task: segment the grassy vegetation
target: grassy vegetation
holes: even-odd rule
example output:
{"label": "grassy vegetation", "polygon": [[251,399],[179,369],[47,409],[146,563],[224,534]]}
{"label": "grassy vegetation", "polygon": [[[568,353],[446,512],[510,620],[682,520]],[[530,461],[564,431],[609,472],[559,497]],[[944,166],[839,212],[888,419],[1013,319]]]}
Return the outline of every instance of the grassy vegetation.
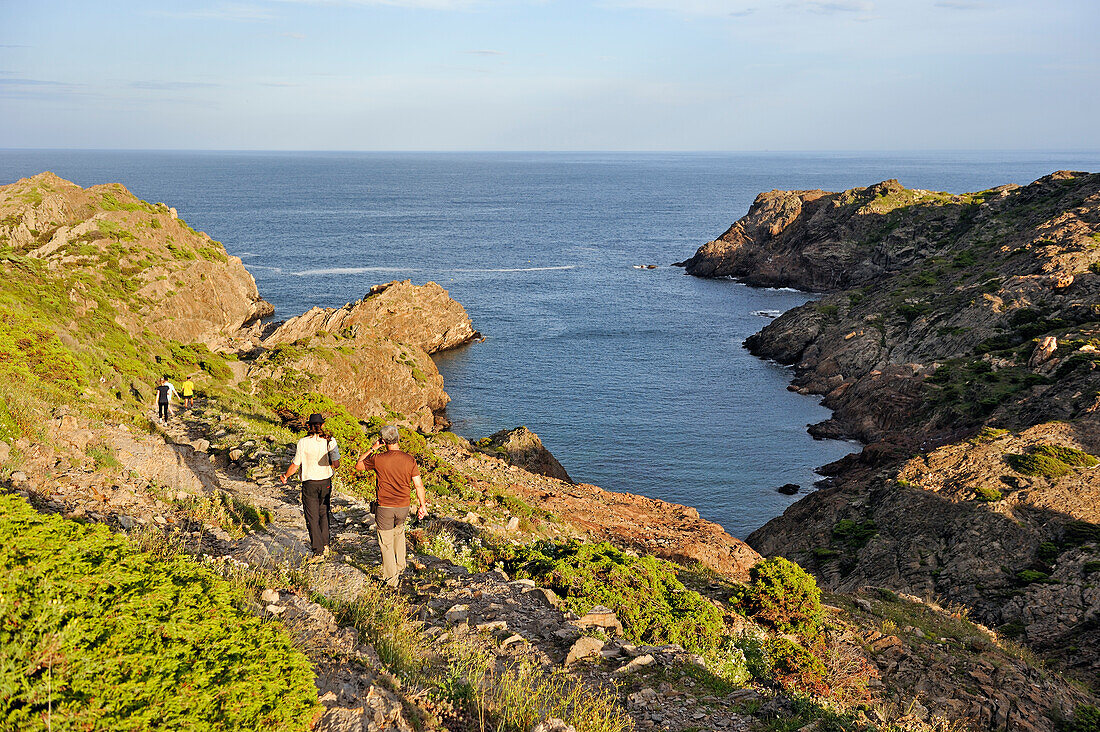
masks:
{"label": "grassy vegetation", "polygon": [[677,643],[687,649],[708,654],[718,648],[725,630],[721,611],[696,592],[687,590],[677,578],[673,565],[651,556],[631,556],[608,543],[586,544],[575,541],[560,543],[541,541],[531,546],[503,547],[501,559],[507,571],[514,576],[534,579],[554,590],[565,602],[569,609],[582,615],[599,604],[615,611],[628,638],[636,642],[651,644]]}
{"label": "grassy vegetation", "polygon": [[1078,449],[1041,443],[1032,448],[1028,454],[1006,453],[1003,458],[1015,471],[1027,475],[1044,477],[1050,479],[1058,479],[1070,473],[1073,468],[1078,467],[1092,468],[1100,463],[1096,457]]}
{"label": "grassy vegetation", "polygon": [[946,362],[925,382],[928,388],[927,398],[930,408],[941,413],[948,423],[960,425],[972,424],[985,418],[1002,404],[1035,386],[1052,383],[1050,378],[1030,371],[1023,367],[1011,367],[994,370],[989,362],[978,359],[954,359]]}
{"label": "grassy vegetation", "polygon": [[306,731],[317,709],[310,665],[277,624],[266,623],[237,608],[240,601],[227,583],[199,564],[181,555],[164,560],[135,550],[104,527],[90,527],[52,515],[41,515],[16,496],[0,496],[0,564],[6,568],[0,576],[0,727],[23,730],[76,729],[144,730],[154,728],[209,730],[271,728]]}
{"label": "grassy vegetation", "polygon": [[986,486],[980,486],[975,489],[976,499],[982,502],[995,502],[1003,499],[1003,494],[998,490],[994,488]]}

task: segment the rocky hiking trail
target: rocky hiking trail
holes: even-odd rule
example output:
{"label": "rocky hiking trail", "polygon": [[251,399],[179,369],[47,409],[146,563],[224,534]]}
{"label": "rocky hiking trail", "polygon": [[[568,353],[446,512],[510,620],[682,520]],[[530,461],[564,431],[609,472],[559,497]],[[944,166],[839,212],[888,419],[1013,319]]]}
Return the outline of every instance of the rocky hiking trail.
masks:
{"label": "rocky hiking trail", "polygon": [[[276,476],[292,456],[263,440],[247,440],[225,451],[212,448],[223,435],[221,415],[198,400],[194,411],[178,410],[166,424],[153,423],[154,435],[135,434],[121,427],[107,432],[125,468],[112,478],[56,455],[38,455],[62,470],[45,485],[18,473],[12,486],[46,510],[132,532],[153,526],[181,544],[187,552],[216,565],[258,569],[276,567],[300,572],[309,589],[268,586],[253,611],[282,621],[314,664],[319,698],[326,709],[314,730],[415,730],[414,718],[442,717],[443,729],[475,729],[476,723],[439,708],[422,689],[408,688],[381,663],[377,650],[363,641],[354,627],[340,625],[333,613],[313,599],[352,604],[365,590],[378,591],[380,555],[366,499],[333,490],[331,536],[336,555],[322,562],[303,564],[309,544],[296,481],[284,486]],[[463,566],[411,549],[418,536],[415,528],[410,531],[409,565],[398,589],[415,610],[430,654],[451,640],[474,645],[489,663],[501,668],[523,661],[550,670],[567,668],[589,685],[617,695],[638,729],[748,729],[752,718],[738,712],[744,702],[761,698],[759,692],[747,688],[721,697],[694,690],[694,680],[663,681],[663,670],[702,665],[702,659],[677,646],[637,646],[625,641],[613,612],[599,606],[583,618],[564,610],[554,592],[529,580],[512,580],[501,570],[473,574]],[[186,507],[198,497],[224,495],[237,505],[255,507],[265,525],[245,528],[236,536],[220,526],[200,521]],[[461,520],[442,515],[424,521],[457,536],[477,536],[485,520],[472,512]],[[93,433],[68,414],[61,414],[53,428],[59,440],[77,448],[93,439]],[[492,458],[506,474],[517,469]]]}
{"label": "rocky hiking trail", "polygon": [[[447,730],[477,729],[480,725],[387,670],[378,652],[340,611],[363,597],[379,599],[379,552],[366,499],[337,490],[333,494],[332,542],[337,555],[321,563],[301,564],[308,547],[297,484],[282,486],[277,477],[291,457],[288,447],[227,431],[227,415],[200,400],[193,411],[182,411],[147,435],[118,426],[94,432],[64,412],[50,422],[54,444],[72,446],[73,453],[40,447],[32,475],[52,475],[46,480],[13,473],[12,484],[42,509],[139,533],[154,527],[192,554],[229,572],[260,571],[272,577],[252,611],[282,621],[313,662],[319,699],[325,708],[315,730],[411,730],[426,719]],[[457,643],[499,670],[524,664],[550,671],[566,669],[589,688],[614,695],[639,730],[758,729],[765,720],[791,713],[790,699],[763,687],[717,690],[706,683],[703,660],[675,645],[643,646],[626,642],[615,614],[599,606],[583,618],[569,612],[552,590],[523,579],[511,579],[500,569],[481,573],[414,549],[399,591],[412,609],[426,655],[444,654]],[[928,602],[873,587],[827,598],[833,619],[851,631],[846,646],[873,669],[868,687],[876,693],[911,701],[906,712],[915,720],[937,716],[971,720],[976,729],[1053,730],[1046,710],[1090,703],[1090,696],[1026,661],[1002,652],[991,634]],[[439,530],[469,541],[490,530],[525,541],[534,538],[507,516],[452,505],[409,531],[411,549]],[[109,473],[75,457],[93,439],[107,439],[123,465]],[[507,476],[513,483],[544,480],[490,456],[470,454],[483,475]],[[194,508],[216,502],[259,517],[228,530]],[[696,589],[719,600],[728,600],[729,584],[694,582]],[[558,526],[557,535],[577,535],[574,529]]]}

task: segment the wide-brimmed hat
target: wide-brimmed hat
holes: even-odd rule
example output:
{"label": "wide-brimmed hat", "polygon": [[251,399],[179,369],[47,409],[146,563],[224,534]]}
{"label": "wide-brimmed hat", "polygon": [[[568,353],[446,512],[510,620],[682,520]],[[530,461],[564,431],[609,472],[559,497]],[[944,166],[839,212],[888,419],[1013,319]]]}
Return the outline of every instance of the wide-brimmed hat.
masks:
{"label": "wide-brimmed hat", "polygon": [[323,424],[325,420],[322,414],[318,413],[312,413],[309,417],[307,421],[308,424]]}

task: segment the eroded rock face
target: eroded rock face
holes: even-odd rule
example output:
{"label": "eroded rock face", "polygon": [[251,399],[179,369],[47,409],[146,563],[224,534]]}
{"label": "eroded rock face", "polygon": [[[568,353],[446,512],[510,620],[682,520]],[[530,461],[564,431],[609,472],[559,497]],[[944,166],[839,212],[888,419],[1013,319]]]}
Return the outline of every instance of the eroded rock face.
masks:
{"label": "eroded rock face", "polygon": [[[704,246],[688,266],[694,274],[739,276],[751,283],[824,289],[832,293],[782,315],[745,343],[754,354],[795,366],[794,391],[821,394],[834,417],[810,429],[818,437],[854,437],[869,443],[862,453],[826,467],[836,486],[811,494],[750,536],[749,543],[765,555],[781,554],[806,564],[828,588],[851,590],[868,583],[965,604],[983,623],[1013,628],[1043,653],[1086,646],[1069,639],[1090,637],[1100,610],[1077,550],[1064,540],[1068,525],[1098,526],[1093,472],[1079,467],[1055,481],[1016,472],[1004,459],[1009,452],[1026,454],[1040,442],[1100,452],[1096,427],[1100,410],[1100,360],[1095,341],[1100,334],[1100,174],[1059,172],[1027,185],[958,196],[903,190],[892,183],[835,194],[767,193],[720,241]],[[1079,650],[1058,656],[1070,669],[1100,672],[1100,653]],[[994,441],[969,441],[983,425],[1008,431]]]}
{"label": "eroded rock face", "polygon": [[562,465],[544,446],[539,437],[524,426],[510,430],[501,430],[490,437],[487,444],[478,443],[484,450],[499,454],[512,464],[531,472],[559,479],[568,482],[573,482]]}
{"label": "eroded rock face", "polygon": [[388,416],[395,411],[405,416],[397,421],[427,432],[433,430],[449,400],[443,388],[443,380],[429,354],[464,344],[478,337],[464,308],[434,281],[417,287],[407,280],[375,286],[365,298],[338,309],[314,308],[269,330],[261,342],[276,357],[260,357],[252,378],[283,378],[289,369],[315,377],[313,388],[347,407],[352,414],[364,420],[374,416]]}
{"label": "eroded rock face", "polygon": [[309,345],[285,347],[261,356],[249,371],[249,378],[258,382],[266,377],[285,382],[289,374],[303,374],[312,377],[310,387],[345,406],[351,414],[362,420],[375,416],[388,416],[395,411],[405,416],[398,420],[415,429],[430,431],[434,428],[437,413],[445,408],[449,399],[443,387],[443,380],[431,358],[418,348],[401,344],[386,338],[364,336],[350,341],[321,336],[308,340]]}
{"label": "eroded rock face", "polygon": [[263,339],[263,343],[268,346],[311,338],[320,333],[336,335],[349,339],[384,337],[414,346],[429,354],[457,347],[479,337],[462,305],[450,297],[447,291],[433,281],[419,286],[405,280],[374,286],[364,298],[341,308],[314,308],[285,322]]}
{"label": "eroded rock face", "polygon": [[[84,189],[51,173],[43,173],[0,188],[0,232],[14,248],[31,257],[45,260],[51,269],[61,269],[95,278],[118,294],[112,305],[114,319],[135,337],[147,330],[158,336],[186,342],[202,342],[216,346],[235,336],[242,326],[272,313],[272,306],[260,297],[254,280],[237,257],[228,256],[223,246],[202,232],[196,232],[172,214],[168,206],[143,202],[119,184],[101,185]],[[78,281],[69,295],[82,315],[99,307],[99,303],[83,298]]]}

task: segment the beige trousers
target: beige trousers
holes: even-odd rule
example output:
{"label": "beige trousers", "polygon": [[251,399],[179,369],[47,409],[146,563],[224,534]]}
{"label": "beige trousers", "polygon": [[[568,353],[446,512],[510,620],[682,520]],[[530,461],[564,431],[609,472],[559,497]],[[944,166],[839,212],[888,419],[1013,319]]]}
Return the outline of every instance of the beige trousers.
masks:
{"label": "beige trousers", "polygon": [[379,506],[376,516],[376,525],[377,535],[382,557],[383,580],[392,587],[397,587],[399,575],[406,569],[406,546],[404,525],[409,512],[409,507],[396,508]]}

